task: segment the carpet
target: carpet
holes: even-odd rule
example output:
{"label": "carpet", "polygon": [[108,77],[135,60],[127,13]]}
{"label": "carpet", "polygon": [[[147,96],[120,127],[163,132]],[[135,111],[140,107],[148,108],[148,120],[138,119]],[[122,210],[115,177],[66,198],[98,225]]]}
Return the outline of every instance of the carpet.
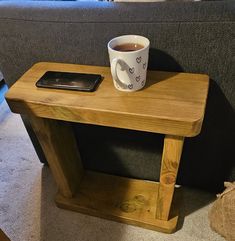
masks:
{"label": "carpet", "polygon": [[21,119],[19,115],[11,113],[5,101],[0,104],[0,227],[9,237],[13,241],[138,241],[220,241],[225,240],[220,236],[209,228],[208,211],[216,197],[212,194],[204,191],[187,188],[183,188],[180,215],[177,232],[170,234],[165,234],[129,225],[119,223],[57,208],[53,200],[57,189],[49,168],[40,163],[24,127]]}

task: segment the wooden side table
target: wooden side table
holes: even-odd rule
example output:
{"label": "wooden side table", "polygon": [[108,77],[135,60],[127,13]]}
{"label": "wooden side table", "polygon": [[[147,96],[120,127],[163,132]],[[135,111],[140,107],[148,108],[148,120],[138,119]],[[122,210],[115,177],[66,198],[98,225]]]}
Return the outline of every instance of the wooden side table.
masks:
{"label": "wooden side table", "polygon": [[2,230],[0,228],[0,241],[10,241],[10,240]]}
{"label": "wooden side table", "polygon": [[[37,63],[20,78],[10,89],[6,96],[7,101],[12,111],[18,113],[27,115],[31,121],[32,126],[35,131],[44,151],[59,189],[56,199],[56,203],[60,207],[114,220],[151,229],[170,233],[175,230],[178,217],[174,203],[172,204],[174,190],[183,144],[184,138],[196,136],[200,132],[203,120],[209,84],[208,76],[199,74],[176,73],[153,71],[148,72],[147,86],[143,90],[131,93],[120,92],[114,88],[109,67],[103,67],[53,63]],[[160,182],[147,181],[121,177],[89,171],[83,169],[73,132],[68,122],[77,122],[144,131],[165,134],[160,175]],[[92,73],[100,73],[104,78],[98,89],[92,93],[61,90],[43,89],[35,87],[35,83],[47,70],[71,72]]]}

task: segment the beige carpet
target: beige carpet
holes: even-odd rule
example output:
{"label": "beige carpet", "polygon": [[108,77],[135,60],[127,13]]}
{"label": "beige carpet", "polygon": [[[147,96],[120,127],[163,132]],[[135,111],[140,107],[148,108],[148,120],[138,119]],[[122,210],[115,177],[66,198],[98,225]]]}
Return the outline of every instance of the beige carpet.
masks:
{"label": "beige carpet", "polygon": [[210,229],[208,219],[208,212],[214,199],[214,195],[201,191],[188,189],[184,188],[181,209],[181,216],[179,221],[178,230],[173,234],[165,234],[128,225],[118,223],[65,210],[59,209],[54,205],[53,198],[56,191],[56,186],[54,182],[49,168],[41,165],[24,128],[21,118],[17,115],[10,112],[5,102],[0,105],[0,228],[10,237],[12,241],[138,241],[201,241],[218,241],[225,240]]}

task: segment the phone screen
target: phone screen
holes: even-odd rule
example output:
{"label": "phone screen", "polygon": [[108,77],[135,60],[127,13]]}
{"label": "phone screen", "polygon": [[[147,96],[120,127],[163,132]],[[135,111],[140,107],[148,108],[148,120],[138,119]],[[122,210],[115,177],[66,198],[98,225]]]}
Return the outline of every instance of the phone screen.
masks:
{"label": "phone screen", "polygon": [[102,78],[101,75],[97,74],[92,74],[76,73],[62,72],[48,71],[37,81],[36,86],[39,87],[49,88],[64,89],[74,90],[89,91],[93,91],[96,89]]}

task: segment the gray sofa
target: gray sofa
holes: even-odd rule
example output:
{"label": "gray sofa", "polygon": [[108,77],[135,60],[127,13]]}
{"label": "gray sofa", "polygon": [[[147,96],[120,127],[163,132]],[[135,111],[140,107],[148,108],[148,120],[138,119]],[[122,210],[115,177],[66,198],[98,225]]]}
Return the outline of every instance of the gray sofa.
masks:
{"label": "gray sofa", "polygon": [[[149,69],[155,70],[178,71],[209,74],[211,80],[206,114],[201,134],[194,138],[187,138],[185,143],[177,183],[189,186],[206,189],[217,192],[223,189],[223,181],[234,179],[235,147],[235,88],[234,79],[235,75],[234,60],[235,5],[233,1],[183,2],[131,3],[55,1],[26,1],[18,3],[7,1],[0,1],[0,69],[3,73],[6,83],[10,86],[29,68],[36,62],[47,61],[109,66],[106,44],[113,37],[125,34],[139,34],[148,37],[151,43],[149,62]],[[163,135],[89,125],[73,124],[80,147],[83,163],[86,168],[119,175],[155,180],[159,179],[159,170],[163,141]],[[45,157],[27,120],[23,117],[25,125],[41,160]]]}

